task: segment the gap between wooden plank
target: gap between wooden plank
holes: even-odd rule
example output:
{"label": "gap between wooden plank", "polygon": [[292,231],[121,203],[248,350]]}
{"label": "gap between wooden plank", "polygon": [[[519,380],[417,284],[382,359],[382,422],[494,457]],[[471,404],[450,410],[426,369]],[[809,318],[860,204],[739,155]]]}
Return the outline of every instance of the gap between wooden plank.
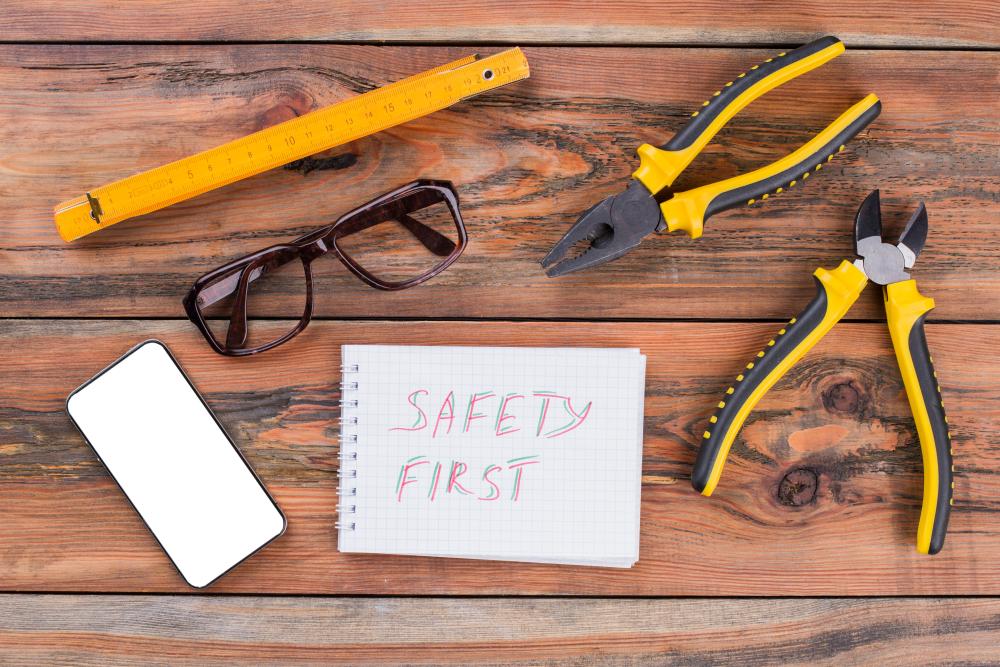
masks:
{"label": "gap between wooden plank", "polygon": [[[380,322],[424,322],[431,323],[442,322],[525,323],[552,324],[569,323],[671,324],[676,323],[711,324],[781,324],[788,318],[619,318],[595,317],[583,318],[555,317],[551,318],[529,317],[492,317],[376,316],[337,317],[327,316],[311,316],[311,322],[351,323]],[[169,316],[66,316],[24,316],[12,317],[0,316],[0,322],[39,321],[43,320],[62,321],[111,322],[120,321],[187,322],[187,319]],[[989,326],[1000,325],[1000,320],[937,320],[932,318],[925,319],[928,324],[951,326],[975,325]],[[884,318],[845,318],[838,323],[847,324],[873,324],[886,323]],[[259,316],[250,319],[266,322],[283,322],[294,321],[293,317]]]}
{"label": "gap between wooden plank", "polygon": [[[802,42],[767,41],[734,43],[684,42],[659,43],[655,42],[627,42],[579,43],[554,41],[504,40],[473,41],[467,40],[284,40],[151,40],[147,41],[121,40],[84,41],[78,40],[45,40],[33,41],[0,39],[0,46],[162,46],[265,46],[270,45],[367,46],[441,47],[486,48],[494,47],[529,46],[537,48],[594,49],[635,48],[682,49],[792,49],[802,46]],[[908,51],[989,53],[1000,51],[1000,47],[972,45],[918,45],[869,43],[853,40],[848,48],[876,51]]]}
{"label": "gap between wooden plank", "polygon": [[[188,592],[166,591],[121,591],[109,589],[105,591],[43,590],[19,589],[15,590],[0,590],[0,599],[19,596],[56,596],[87,598],[105,596],[165,598],[198,598],[219,599],[264,598],[307,600],[470,600],[550,600],[570,602],[580,600],[662,601],[707,600],[748,601],[836,600],[1000,600],[1000,594],[963,593],[957,594],[880,594],[843,595],[822,594],[783,595],[736,595],[714,594],[710,596],[696,595],[662,595],[586,594],[574,595],[556,594],[550,595],[510,593],[478,594],[456,594],[330,593],[310,593],[240,592],[204,590],[192,590]],[[503,565],[505,561],[484,561]]]}

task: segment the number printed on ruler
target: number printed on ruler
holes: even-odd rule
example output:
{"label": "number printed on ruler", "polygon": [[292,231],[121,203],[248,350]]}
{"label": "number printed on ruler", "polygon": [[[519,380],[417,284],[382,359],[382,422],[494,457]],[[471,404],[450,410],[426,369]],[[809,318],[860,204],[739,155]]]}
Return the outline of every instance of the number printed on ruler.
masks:
{"label": "number printed on ruler", "polygon": [[154,211],[203,193],[446,108],[463,99],[527,77],[530,72],[522,51],[515,48],[481,60],[468,57],[306,114],[209,150],[92,190],[84,196],[60,204],[56,209],[56,223],[63,238],[68,241],[129,218]]}

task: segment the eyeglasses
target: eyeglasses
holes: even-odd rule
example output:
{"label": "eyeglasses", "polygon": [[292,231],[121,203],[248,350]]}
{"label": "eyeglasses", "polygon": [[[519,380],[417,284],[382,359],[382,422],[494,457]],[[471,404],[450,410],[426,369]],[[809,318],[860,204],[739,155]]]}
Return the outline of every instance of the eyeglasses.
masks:
{"label": "eyeglasses", "polygon": [[[370,286],[384,290],[400,290],[420,284],[446,269],[461,255],[468,240],[460,213],[457,193],[450,182],[419,180],[387,193],[344,215],[335,222],[286,244],[275,245],[225,265],[199,278],[183,300],[186,313],[216,352],[231,356],[243,356],[265,351],[286,342],[303,330],[311,319],[313,301],[311,262],[332,251],[351,272]],[[289,330],[285,322],[248,319],[248,312],[266,312],[278,302],[286,312],[290,302],[302,316]]]}

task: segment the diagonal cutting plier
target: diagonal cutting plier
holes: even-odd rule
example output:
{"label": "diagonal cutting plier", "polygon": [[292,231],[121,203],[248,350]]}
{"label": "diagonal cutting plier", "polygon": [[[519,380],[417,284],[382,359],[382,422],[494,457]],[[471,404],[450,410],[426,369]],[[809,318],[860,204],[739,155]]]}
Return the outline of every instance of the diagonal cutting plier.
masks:
{"label": "diagonal cutting plier", "polygon": [[[622,256],[654,232],[684,230],[694,239],[701,236],[704,222],[713,215],[745,204],[751,205],[802,184],[849,141],[878,116],[881,108],[878,98],[872,93],[853,106],[799,149],[774,163],[745,174],[675,194],[671,189],[673,182],[724,125],[737,113],[761,95],[802,74],[818,67],[844,52],[844,44],[835,37],[825,37],[788,52],[783,52],[748,70],[719,88],[689,119],[686,125],[667,143],[659,148],[645,143],[636,150],[641,162],[624,192],[607,198],[585,212],[541,262],[549,277],[554,277],[607,262]],[[561,261],[576,245],[590,242],[582,253]]]}
{"label": "diagonal cutting plier", "polygon": [[704,495],[711,495],[719,481],[730,448],[748,416],[767,391],[845,315],[869,281],[882,285],[889,331],[918,434],[923,459],[924,483],[922,507],[917,532],[917,551],[934,555],[943,547],[954,489],[951,438],[937,379],[925,339],[924,318],[934,306],[934,300],[920,294],[915,281],[908,274],[925,243],[928,227],[926,210],[922,202],[894,246],[882,240],[879,190],[874,190],[862,203],[855,222],[856,261],[844,260],[834,271],[820,268],[815,271],[817,294],[811,303],[774,336],[737,377],[735,383],[727,389],[703,436],[692,475],[693,487]]}

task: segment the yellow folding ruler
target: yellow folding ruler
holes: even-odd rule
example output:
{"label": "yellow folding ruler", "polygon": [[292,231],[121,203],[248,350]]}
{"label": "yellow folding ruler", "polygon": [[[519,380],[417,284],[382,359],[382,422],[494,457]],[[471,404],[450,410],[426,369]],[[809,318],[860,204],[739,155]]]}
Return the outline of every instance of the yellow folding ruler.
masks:
{"label": "yellow folding ruler", "polygon": [[461,100],[529,76],[529,66],[521,49],[514,48],[483,59],[473,55],[303,115],[203,152],[89,191],[85,195],[59,204],[55,209],[55,222],[61,237],[68,242],[127,219],[154,211],[237,181],[412,120],[448,107]]}

